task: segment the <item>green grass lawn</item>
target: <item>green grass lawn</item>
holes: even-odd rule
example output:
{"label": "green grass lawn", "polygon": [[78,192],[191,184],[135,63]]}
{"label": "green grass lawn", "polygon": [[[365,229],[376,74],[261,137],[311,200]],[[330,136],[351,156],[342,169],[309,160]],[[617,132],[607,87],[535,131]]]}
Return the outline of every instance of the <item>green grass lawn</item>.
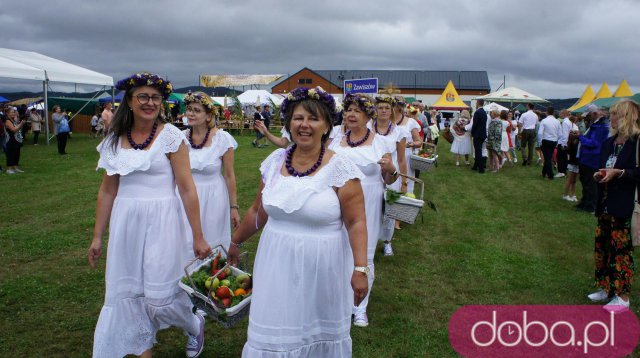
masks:
{"label": "green grass lawn", "polygon": [[[448,318],[461,306],[471,304],[587,304],[585,295],[593,290],[593,233],[596,220],[588,214],[574,211],[571,204],[561,199],[564,179],[549,182],[541,179],[540,167],[507,166],[498,174],[478,174],[465,167],[457,167],[446,142],[441,142],[439,168],[422,176],[426,184],[426,196],[438,206],[438,213],[427,209],[414,226],[405,225],[397,234],[394,243],[395,257],[384,257],[380,252],[376,258],[376,278],[369,307],[370,327],[351,329],[354,357],[435,357],[456,356],[448,341]],[[87,357],[91,355],[94,329],[104,297],[104,256],[96,269],[89,269],[86,258],[94,223],[96,197],[102,174],[95,171],[98,155],[95,149],[98,141],[77,133],[68,143],[68,156],[58,156],[55,145],[25,146],[22,150],[21,166],[27,173],[15,175],[0,174],[0,356],[50,357]],[[251,136],[236,137],[240,145],[236,153],[236,169],[239,203],[243,213],[254,198],[259,178],[258,165],[274,148],[254,149],[250,144]],[[246,338],[247,321],[231,329],[223,329],[210,321],[207,327],[205,357],[239,357]],[[158,357],[179,357],[184,355],[185,338],[177,328],[160,332],[154,354]],[[632,291],[633,310],[638,313],[637,284]],[[247,247],[255,254],[258,237],[254,237]]]}

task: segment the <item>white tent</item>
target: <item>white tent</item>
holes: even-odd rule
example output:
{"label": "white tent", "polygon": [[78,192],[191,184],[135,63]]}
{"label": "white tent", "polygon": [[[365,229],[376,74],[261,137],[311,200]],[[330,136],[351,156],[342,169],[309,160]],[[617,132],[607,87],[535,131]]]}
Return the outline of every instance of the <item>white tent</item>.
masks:
{"label": "white tent", "polygon": [[238,100],[243,104],[250,104],[255,105],[259,99],[261,104],[270,104],[267,98],[271,98],[274,104],[279,106],[283,101],[284,99],[281,95],[273,94],[265,90],[248,90],[238,96]]}
{"label": "white tent", "polygon": [[515,87],[510,87],[482,96],[477,97],[473,99],[483,99],[486,101],[504,102],[513,103],[549,103],[549,101],[525,91]]}
{"label": "white tent", "polygon": [[[34,52],[0,48],[0,77],[31,80],[43,81],[43,87],[45,106],[46,109],[48,105],[47,93],[48,91],[48,81],[107,86],[112,87],[112,95],[114,82],[112,77],[75,65],[59,60]],[[48,130],[49,126],[45,125],[45,130],[47,134],[47,144],[49,141]]]}
{"label": "white tent", "polygon": [[488,112],[495,109],[499,111],[505,110],[508,111],[510,110],[508,108],[503,106],[496,103],[488,103],[490,104],[486,104],[483,108],[486,112]]}

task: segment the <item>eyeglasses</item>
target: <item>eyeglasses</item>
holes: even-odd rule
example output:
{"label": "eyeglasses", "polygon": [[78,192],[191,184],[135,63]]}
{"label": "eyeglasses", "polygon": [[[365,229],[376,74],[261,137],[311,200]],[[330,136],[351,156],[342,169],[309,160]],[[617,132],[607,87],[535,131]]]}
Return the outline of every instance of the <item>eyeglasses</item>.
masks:
{"label": "eyeglasses", "polygon": [[153,104],[161,104],[162,102],[163,97],[160,95],[155,95],[151,96],[147,94],[143,93],[135,96],[140,104],[146,104],[151,100]]}
{"label": "eyeglasses", "polygon": [[186,112],[192,112],[196,114],[200,114],[200,113],[204,112],[204,110],[200,108],[188,107],[186,108]]}

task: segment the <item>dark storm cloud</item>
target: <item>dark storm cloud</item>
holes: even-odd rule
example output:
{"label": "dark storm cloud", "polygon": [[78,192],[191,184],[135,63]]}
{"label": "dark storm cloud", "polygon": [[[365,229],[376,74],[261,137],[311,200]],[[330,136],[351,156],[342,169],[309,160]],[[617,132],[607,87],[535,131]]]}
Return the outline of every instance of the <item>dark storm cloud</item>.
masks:
{"label": "dark storm cloud", "polygon": [[292,73],[305,66],[317,69],[414,69],[437,70],[487,70],[494,88],[507,76],[507,86],[517,86],[546,97],[577,97],[589,83],[597,90],[602,82],[608,82],[613,91],[625,77],[636,91],[640,78],[636,64],[640,58],[640,44],[635,38],[636,18],[640,11],[640,3],[633,1],[539,1],[535,2],[499,1],[480,2],[476,1],[431,2],[415,1],[189,1],[174,1],[23,1],[5,5],[0,12],[0,30],[3,35],[2,47],[34,51],[80,65],[119,78],[142,69],[166,75],[178,86],[195,84],[199,74],[270,73]]}

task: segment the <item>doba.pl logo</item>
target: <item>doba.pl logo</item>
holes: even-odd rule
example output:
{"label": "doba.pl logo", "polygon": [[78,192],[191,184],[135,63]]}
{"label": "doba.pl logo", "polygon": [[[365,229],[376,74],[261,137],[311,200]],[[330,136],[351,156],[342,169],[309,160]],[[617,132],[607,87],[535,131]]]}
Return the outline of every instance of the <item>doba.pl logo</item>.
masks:
{"label": "doba.pl logo", "polygon": [[449,324],[449,339],[454,349],[460,354],[466,357],[490,357],[494,358],[509,357],[621,357],[632,353],[640,338],[640,324],[636,316],[631,311],[615,314],[603,310],[601,306],[465,306],[454,312]]}

